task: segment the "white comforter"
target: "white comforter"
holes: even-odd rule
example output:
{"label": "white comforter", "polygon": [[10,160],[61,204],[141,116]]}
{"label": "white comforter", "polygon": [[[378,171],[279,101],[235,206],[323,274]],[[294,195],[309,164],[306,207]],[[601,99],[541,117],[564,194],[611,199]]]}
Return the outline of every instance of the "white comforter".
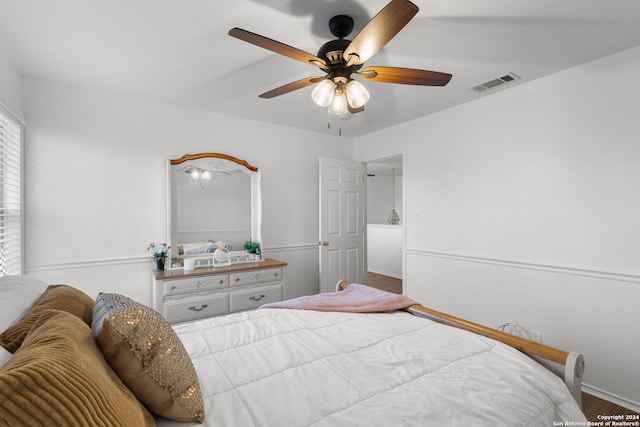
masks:
{"label": "white comforter", "polygon": [[[205,403],[206,426],[244,427],[261,426],[368,426],[553,426],[555,421],[585,421],[584,416],[560,379],[517,351],[493,340],[401,312],[386,314],[333,313],[282,309],[265,309],[207,319],[174,327],[192,358],[198,375]],[[185,425],[159,419],[158,426]]]}

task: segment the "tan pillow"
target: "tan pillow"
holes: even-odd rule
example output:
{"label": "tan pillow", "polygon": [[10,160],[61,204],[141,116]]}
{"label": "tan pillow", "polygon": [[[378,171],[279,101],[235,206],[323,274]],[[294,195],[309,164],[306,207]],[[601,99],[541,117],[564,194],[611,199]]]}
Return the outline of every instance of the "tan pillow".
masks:
{"label": "tan pillow", "polygon": [[202,423],[204,419],[204,407],[198,379],[190,358],[180,340],[171,327],[158,312],[121,295],[100,293],[96,299],[92,329],[105,358],[124,383],[151,412],[176,421]]}
{"label": "tan pillow", "polygon": [[20,348],[0,371],[0,425],[21,426],[98,426],[154,426],[155,422],[152,416],[124,385],[103,358],[88,326],[76,316],[60,310],[44,310],[33,326]]}
{"label": "tan pillow", "polygon": [[94,303],[93,299],[81,291],[68,285],[50,285],[41,295],[39,299],[34,303],[30,311],[17,323],[10,327],[0,334],[0,345],[4,346],[7,350],[13,353],[19,348],[25,337],[44,310],[54,309],[68,312],[78,317],[89,326],[91,325],[93,307]]}

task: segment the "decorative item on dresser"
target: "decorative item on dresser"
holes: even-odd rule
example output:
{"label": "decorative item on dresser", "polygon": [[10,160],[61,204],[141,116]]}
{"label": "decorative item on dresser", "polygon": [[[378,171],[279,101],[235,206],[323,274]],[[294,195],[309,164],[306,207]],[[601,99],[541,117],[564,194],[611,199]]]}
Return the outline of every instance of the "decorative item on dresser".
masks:
{"label": "decorative item on dresser", "polygon": [[168,252],[170,248],[166,243],[158,244],[154,242],[149,245],[147,250],[153,251],[153,255],[156,265],[157,270],[164,270]]}
{"label": "decorative item on dresser", "polygon": [[254,309],[263,304],[282,300],[286,284],[286,263],[275,259],[268,259],[258,262],[234,264],[226,267],[201,267],[187,272],[180,269],[153,272],[153,308],[162,314],[169,323],[176,323],[241,311]]}

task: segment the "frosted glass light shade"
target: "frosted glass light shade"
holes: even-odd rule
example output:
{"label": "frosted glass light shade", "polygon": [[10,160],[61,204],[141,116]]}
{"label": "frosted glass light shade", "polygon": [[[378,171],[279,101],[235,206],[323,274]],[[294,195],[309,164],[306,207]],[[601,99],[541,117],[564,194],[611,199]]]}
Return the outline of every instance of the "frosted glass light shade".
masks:
{"label": "frosted glass light shade", "polygon": [[341,90],[336,90],[334,94],[333,99],[329,107],[329,113],[338,115],[347,114],[349,113],[347,102],[347,99],[344,92]]}
{"label": "frosted glass light shade", "polygon": [[352,80],[347,84],[346,89],[347,97],[349,104],[352,108],[359,108],[363,106],[370,99],[370,95],[366,88],[359,82],[355,80]]}
{"label": "frosted glass light shade", "polygon": [[326,107],[330,105],[334,97],[335,83],[329,79],[325,79],[318,83],[313,90],[311,96],[314,102],[318,105],[322,107]]}

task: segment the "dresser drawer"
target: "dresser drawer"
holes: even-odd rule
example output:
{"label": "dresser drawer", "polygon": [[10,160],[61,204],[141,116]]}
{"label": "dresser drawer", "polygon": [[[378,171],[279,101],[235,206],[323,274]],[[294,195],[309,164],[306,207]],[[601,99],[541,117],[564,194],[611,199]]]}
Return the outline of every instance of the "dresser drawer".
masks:
{"label": "dresser drawer", "polygon": [[173,323],[225,314],[229,312],[229,301],[228,294],[224,293],[196,299],[175,301],[169,301],[164,304],[164,316],[169,323]]}
{"label": "dresser drawer", "polygon": [[221,275],[196,277],[184,279],[166,280],[163,283],[163,295],[167,295],[212,289],[227,287],[229,284],[229,276],[225,274]]}
{"label": "dresser drawer", "polygon": [[235,273],[230,274],[230,285],[233,286],[247,285],[248,284],[281,281],[282,279],[282,268],[271,268],[269,269],[261,269]]}
{"label": "dresser drawer", "polygon": [[274,285],[245,290],[237,291],[230,294],[230,308],[232,312],[254,309],[266,303],[281,301],[282,297],[282,285]]}

